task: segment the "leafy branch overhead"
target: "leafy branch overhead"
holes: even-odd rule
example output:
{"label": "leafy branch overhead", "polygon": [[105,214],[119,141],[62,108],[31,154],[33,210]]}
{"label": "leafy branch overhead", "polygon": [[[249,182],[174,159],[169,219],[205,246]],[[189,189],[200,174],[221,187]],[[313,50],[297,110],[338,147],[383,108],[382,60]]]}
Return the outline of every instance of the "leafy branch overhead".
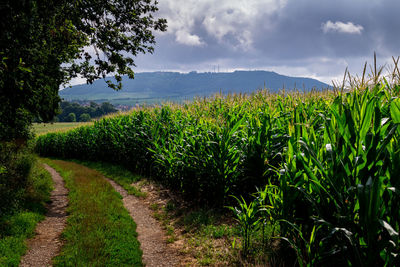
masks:
{"label": "leafy branch overhead", "polygon": [[97,78],[104,77],[109,73],[116,73],[115,76],[118,82],[117,86],[111,83],[108,84],[115,89],[121,89],[121,76],[126,74],[133,79],[133,72],[130,67],[136,66],[132,56],[136,56],[140,53],[152,53],[154,49],[155,39],[152,30],[166,31],[166,19],[155,19],[152,14],[157,11],[156,2],[148,0],[140,1],[121,0],[119,1],[96,1],[77,1],[75,7],[71,7],[72,15],[72,23],[75,27],[78,37],[81,33],[85,38],[85,45],[93,47],[95,54],[93,65],[92,56],[87,50],[80,48],[80,58],[84,58],[84,62],[74,63],[70,69],[74,72],[83,74],[91,82]]}

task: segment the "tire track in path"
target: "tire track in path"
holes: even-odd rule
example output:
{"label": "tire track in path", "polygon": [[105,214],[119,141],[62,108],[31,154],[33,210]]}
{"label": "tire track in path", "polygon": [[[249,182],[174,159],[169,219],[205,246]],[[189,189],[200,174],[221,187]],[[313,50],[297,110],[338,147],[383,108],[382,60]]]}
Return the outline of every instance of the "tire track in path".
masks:
{"label": "tire track in path", "polygon": [[45,168],[51,175],[54,182],[54,189],[51,194],[50,198],[51,202],[47,207],[47,213],[45,219],[38,223],[35,231],[36,235],[32,238],[28,240],[28,250],[21,260],[20,266],[24,267],[31,266],[52,266],[52,258],[58,254],[62,246],[62,242],[60,236],[66,224],[67,213],[66,208],[68,204],[68,190],[65,188],[63,179],[55,170],[46,164],[43,164]]}
{"label": "tire track in path", "polygon": [[124,205],[137,225],[138,240],[139,240],[143,254],[143,262],[146,267],[160,267],[164,266],[168,267],[175,266],[181,266],[179,258],[178,252],[172,249],[166,245],[165,235],[160,225],[152,216],[152,212],[146,204],[138,198],[127,193],[126,190],[112,180],[106,178],[118,193],[119,192],[123,198]]}

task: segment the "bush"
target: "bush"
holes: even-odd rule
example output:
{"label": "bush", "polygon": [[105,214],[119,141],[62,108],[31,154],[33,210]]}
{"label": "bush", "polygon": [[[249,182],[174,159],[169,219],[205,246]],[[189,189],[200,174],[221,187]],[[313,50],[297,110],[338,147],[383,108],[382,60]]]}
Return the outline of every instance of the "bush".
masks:
{"label": "bush", "polygon": [[33,166],[27,180],[27,183],[24,196],[25,202],[24,207],[33,210],[41,209],[44,202],[50,201],[50,197],[53,187],[53,182],[50,173],[42,167],[40,166],[41,162],[36,162]]}
{"label": "bush", "polygon": [[28,185],[28,176],[34,161],[34,158],[30,151],[32,149],[28,147],[20,147],[16,144],[11,142],[4,142],[0,144],[0,214],[4,214],[9,213],[20,206],[25,196],[25,191]]}

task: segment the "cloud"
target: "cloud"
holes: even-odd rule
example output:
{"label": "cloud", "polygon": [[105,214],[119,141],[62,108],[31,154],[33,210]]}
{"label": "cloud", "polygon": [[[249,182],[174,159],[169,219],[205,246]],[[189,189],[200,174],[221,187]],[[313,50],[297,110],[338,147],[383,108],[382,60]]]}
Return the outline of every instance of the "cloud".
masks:
{"label": "cloud", "polygon": [[158,16],[166,18],[168,22],[168,34],[173,34],[177,43],[192,46],[199,46],[207,44],[206,39],[211,39],[209,41],[227,45],[234,49],[238,49],[249,50],[252,45],[256,26],[260,20],[264,20],[266,25],[273,25],[272,17],[287,4],[287,0],[220,0],[216,3],[215,0],[162,0],[159,5],[160,12]]}
{"label": "cloud", "polygon": [[351,22],[343,23],[345,22],[337,21],[333,23],[332,21],[328,20],[327,22],[322,24],[322,29],[324,33],[333,32],[345,33],[352,34],[361,34],[364,28],[360,25],[356,25]]}
{"label": "cloud", "polygon": [[352,74],[361,73],[365,61],[371,62],[375,51],[381,63],[386,63],[388,57],[400,55],[400,35],[396,34],[400,19],[396,12],[400,9],[400,0],[338,0],[334,1],[328,0],[203,0],[161,0],[157,16],[168,19],[168,31],[156,36],[155,54],[141,55],[136,59],[137,71],[166,70],[176,70],[187,72],[192,70],[203,71],[213,71],[214,67],[219,66],[221,71],[240,69],[266,69],[289,75],[315,77],[327,82],[342,76],[347,66]]}
{"label": "cloud", "polygon": [[178,30],[176,33],[176,40],[177,42],[185,45],[194,46],[200,46],[204,45],[204,42],[202,42],[199,36],[192,34],[189,33],[184,30]]}

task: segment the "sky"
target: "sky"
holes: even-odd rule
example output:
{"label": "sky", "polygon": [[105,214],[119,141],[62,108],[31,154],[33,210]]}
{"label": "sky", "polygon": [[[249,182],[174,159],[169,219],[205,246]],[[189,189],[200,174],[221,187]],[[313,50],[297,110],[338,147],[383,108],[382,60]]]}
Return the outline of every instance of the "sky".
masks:
{"label": "sky", "polygon": [[315,78],[330,84],[332,80],[341,80],[347,66],[351,74],[360,74],[366,61],[372,64],[375,51],[380,65],[393,63],[391,57],[400,56],[400,0],[219,0],[159,0],[159,11],[155,16],[168,19],[168,29],[165,33],[156,32],[156,45],[154,54],[139,55],[135,60],[137,67],[133,70],[137,72],[152,71],[171,71],[188,72],[193,71],[206,72],[213,71],[228,72],[236,70],[264,70],[273,71],[284,75]]}

